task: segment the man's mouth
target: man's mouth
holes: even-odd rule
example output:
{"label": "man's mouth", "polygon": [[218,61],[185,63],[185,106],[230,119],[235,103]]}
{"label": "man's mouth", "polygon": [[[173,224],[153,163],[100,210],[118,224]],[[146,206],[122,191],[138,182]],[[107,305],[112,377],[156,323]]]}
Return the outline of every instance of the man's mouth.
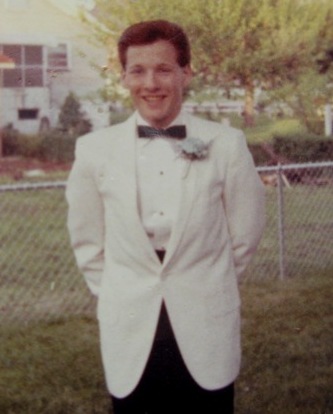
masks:
{"label": "man's mouth", "polygon": [[153,95],[155,96],[144,96],[143,99],[145,101],[149,104],[154,104],[162,101],[165,97],[163,94],[163,96],[161,95],[157,96]]}

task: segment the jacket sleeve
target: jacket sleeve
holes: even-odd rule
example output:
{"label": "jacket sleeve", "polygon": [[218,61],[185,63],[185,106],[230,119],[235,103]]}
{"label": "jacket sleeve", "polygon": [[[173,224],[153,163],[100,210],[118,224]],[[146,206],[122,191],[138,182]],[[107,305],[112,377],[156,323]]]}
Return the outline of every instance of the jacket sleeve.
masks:
{"label": "jacket sleeve", "polygon": [[94,295],[98,295],[104,264],[104,212],[102,200],[97,188],[92,167],[89,160],[89,156],[85,156],[89,151],[85,144],[85,138],[78,140],[76,151],[76,158],[67,183],[66,194],[68,205],[68,215],[67,224],[70,236],[71,243],[79,269],[82,272],[91,291]]}
{"label": "jacket sleeve", "polygon": [[226,166],[226,179],[223,194],[223,200],[231,238],[234,262],[238,279],[244,271],[254,255],[263,233],[265,222],[265,193],[264,186],[256,170],[251,153],[248,149],[244,134],[239,130],[236,136],[228,138],[233,141],[229,148],[230,150]]}

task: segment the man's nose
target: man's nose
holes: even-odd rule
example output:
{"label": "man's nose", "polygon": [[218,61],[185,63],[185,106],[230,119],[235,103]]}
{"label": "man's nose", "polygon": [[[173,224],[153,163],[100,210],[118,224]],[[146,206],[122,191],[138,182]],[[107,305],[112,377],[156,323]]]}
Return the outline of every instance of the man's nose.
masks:
{"label": "man's nose", "polygon": [[144,81],[144,86],[149,89],[154,89],[158,88],[158,81],[156,75],[153,71],[148,71],[145,76]]}

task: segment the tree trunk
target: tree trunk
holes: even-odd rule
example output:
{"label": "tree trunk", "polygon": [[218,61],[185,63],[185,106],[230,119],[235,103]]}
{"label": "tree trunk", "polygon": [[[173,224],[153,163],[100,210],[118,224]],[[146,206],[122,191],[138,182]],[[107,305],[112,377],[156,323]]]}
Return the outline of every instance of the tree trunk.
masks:
{"label": "tree trunk", "polygon": [[244,126],[246,127],[250,127],[254,126],[255,122],[254,111],[254,88],[252,80],[248,80],[245,84],[245,96],[244,117]]}

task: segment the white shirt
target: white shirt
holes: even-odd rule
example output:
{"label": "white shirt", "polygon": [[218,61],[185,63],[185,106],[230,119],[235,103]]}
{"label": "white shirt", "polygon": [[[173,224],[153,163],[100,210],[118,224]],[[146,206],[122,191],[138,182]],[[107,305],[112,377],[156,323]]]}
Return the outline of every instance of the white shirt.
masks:
{"label": "white shirt", "polygon": [[[155,250],[166,250],[170,238],[172,226],[177,214],[180,200],[180,186],[182,174],[181,163],[177,148],[179,140],[167,138],[159,137],[157,138],[138,138],[136,150],[137,152],[137,167],[138,201],[139,211],[143,226],[151,243]],[[184,123],[181,113],[170,125],[180,124]],[[137,120],[137,124],[144,125],[148,125],[138,114]]]}

